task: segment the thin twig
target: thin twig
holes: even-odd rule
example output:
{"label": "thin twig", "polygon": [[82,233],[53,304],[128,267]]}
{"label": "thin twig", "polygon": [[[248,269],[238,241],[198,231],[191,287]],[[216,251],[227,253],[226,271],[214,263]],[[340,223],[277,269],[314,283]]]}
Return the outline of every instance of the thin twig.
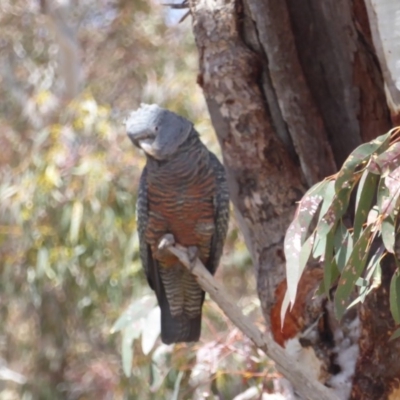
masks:
{"label": "thin twig", "polygon": [[[185,0],[181,3],[163,3],[163,6],[166,6],[171,8],[172,9],[182,10],[185,9],[190,8],[190,6],[188,0]],[[191,13],[191,11],[189,10],[182,16],[178,22],[178,24],[184,21]]]}
{"label": "thin twig", "polygon": [[279,370],[286,378],[292,382],[297,392],[306,399],[313,400],[339,400],[334,392],[306,374],[298,362],[290,357],[283,348],[276,344],[270,336],[262,333],[242,312],[241,310],[225,291],[225,289],[214,279],[198,258],[192,268],[188,258],[186,248],[177,244],[177,245],[169,247],[169,251],[177,257],[196,277],[199,284],[210,296],[218,305],[230,320],[246,335],[251,339],[256,346],[265,352],[276,364]]}
{"label": "thin twig", "polygon": [[169,7],[173,9],[186,9],[190,6],[187,4],[182,4],[168,3],[164,3],[161,5]]}

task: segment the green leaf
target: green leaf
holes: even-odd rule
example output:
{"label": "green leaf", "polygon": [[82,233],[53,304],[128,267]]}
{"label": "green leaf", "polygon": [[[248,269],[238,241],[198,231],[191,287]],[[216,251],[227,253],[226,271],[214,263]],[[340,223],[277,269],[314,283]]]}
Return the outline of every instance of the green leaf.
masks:
{"label": "green leaf", "polygon": [[326,244],[324,258],[324,283],[326,294],[329,297],[329,290],[334,279],[338,276],[337,267],[333,256],[334,242],[334,234],[331,230],[326,237]]}
{"label": "green leaf", "polygon": [[335,181],[331,179],[326,185],[325,189],[323,193],[323,200],[320,211],[318,221],[324,216],[331,206],[333,201],[335,197]]}
{"label": "green leaf", "polygon": [[348,231],[342,220],[340,220],[337,227],[335,231],[334,240],[334,247],[335,253],[337,253],[341,247],[348,233]]}
{"label": "green leaf", "polygon": [[379,214],[379,207],[376,205],[372,207],[368,214],[367,221],[367,225],[376,225],[378,220]]}
{"label": "green leaf", "polygon": [[308,229],[313,219],[317,212],[322,201],[324,201],[327,188],[328,189],[331,181],[327,180],[318,183],[308,190],[299,203],[296,212],[295,217],[298,221],[300,226],[306,229],[303,236],[306,237]]}
{"label": "green leaf", "polygon": [[317,226],[317,230],[318,234],[321,238],[327,234],[336,224],[343,216],[347,210],[352,190],[356,182],[357,181],[353,180],[350,186],[345,189],[342,189],[339,193],[335,195],[334,200],[325,214],[320,220]]}
{"label": "green leaf", "polygon": [[315,237],[315,231],[304,243],[301,250],[299,258],[299,272],[300,276],[301,276],[308,261],[310,257],[311,252],[313,248]]}
{"label": "green leaf", "polygon": [[353,249],[353,237],[351,234],[341,222],[337,230],[336,230],[334,242],[335,255],[336,265],[339,271],[342,271],[347,263]]}
{"label": "green leaf", "polygon": [[36,269],[38,278],[39,278],[43,277],[44,273],[49,279],[54,279],[56,278],[56,274],[52,268],[49,259],[49,252],[47,248],[45,247],[41,247],[38,251],[37,256]]}
{"label": "green leaf", "polygon": [[332,258],[331,262],[327,265],[324,266],[324,287],[325,293],[328,298],[330,298],[330,294],[329,292],[332,285],[338,277],[340,274],[335,258]]}
{"label": "green leaf", "polygon": [[384,179],[384,183],[387,189],[383,194],[380,211],[383,216],[392,215],[398,208],[400,192],[400,166],[394,170]]}
{"label": "green leaf", "polygon": [[382,237],[383,242],[387,251],[391,253],[394,253],[395,238],[395,228],[393,220],[389,215],[388,217],[387,217],[383,220],[381,229]]}
{"label": "green leaf", "polygon": [[69,233],[69,238],[72,244],[76,244],[78,237],[83,215],[83,205],[81,202],[77,201],[73,204],[71,216],[70,232]]}
{"label": "green leaf", "polygon": [[371,258],[366,269],[367,273],[365,280],[368,284],[367,287],[364,286],[361,288],[359,296],[350,304],[348,308],[356,304],[360,301],[362,303],[364,302],[367,295],[374,289],[378,288],[381,284],[381,277],[382,273],[380,263],[384,253],[385,249],[383,245],[380,245]]}
{"label": "green leaf", "polygon": [[385,252],[385,248],[383,244],[381,244],[377,250],[375,252],[370,259],[367,267],[367,271],[373,270],[377,264],[378,265],[379,265],[381,260],[383,257]]}
{"label": "green leaf", "polygon": [[[303,272],[311,253],[315,236],[314,232],[306,241],[302,247],[299,258],[299,276],[301,277],[302,272]],[[290,303],[294,304],[294,299],[291,303],[290,298],[290,294],[288,290],[287,290],[284,297],[281,307],[281,313],[280,311],[281,321],[281,327],[283,327],[285,316]]]}
{"label": "green leaf", "polygon": [[396,339],[400,337],[400,327],[396,329],[391,336],[390,335],[389,341]]}
{"label": "green leaf", "polygon": [[[372,239],[371,234],[372,227],[370,224],[363,232],[359,239],[355,244],[353,250],[345,267],[342,272],[335,295],[335,309],[336,315],[339,320],[343,317],[349,303],[350,297],[354,289],[357,280],[361,275],[364,269],[367,259]],[[372,236],[374,236],[376,232],[372,232]]]}
{"label": "green leaf", "polygon": [[349,156],[344,163],[341,169],[338,174],[335,185],[336,194],[342,190],[347,188],[354,177],[354,173],[357,167],[361,167],[366,166],[369,158],[375,153],[380,153],[388,148],[390,137],[390,132],[386,134],[378,137],[371,142],[365,143],[356,148]]}
{"label": "green leaf", "polygon": [[390,307],[391,313],[396,324],[400,324],[400,273],[397,269],[393,275],[390,286]]}
{"label": "green leaf", "polygon": [[154,393],[160,388],[164,380],[168,374],[171,368],[171,358],[172,346],[162,344],[156,348],[152,355],[151,384],[150,391]]}
{"label": "green leaf", "polygon": [[348,307],[349,309],[360,302],[363,303],[367,295],[374,289],[380,286],[381,282],[381,276],[380,257],[373,265],[370,270],[365,279],[358,278],[362,281],[362,285],[357,282],[357,286],[361,286],[359,294],[356,298]]}
{"label": "green leaf", "polygon": [[153,309],[156,303],[156,300],[154,296],[146,295],[135,301],[130,305],[126,311],[120,316],[111,329],[111,333],[118,332],[147,315],[151,309]]}
{"label": "green leaf", "polygon": [[313,247],[313,257],[317,259],[322,256],[325,252],[326,242],[326,235],[325,235],[321,237],[320,236],[316,231],[315,239]]}
{"label": "green leaf", "polygon": [[287,285],[289,294],[290,302],[293,303],[296,296],[298,282],[301,276],[300,255],[305,238],[308,233],[310,225],[319,208],[319,206],[323,199],[323,194],[325,189],[328,184],[328,180],[313,186],[305,195],[299,203],[296,211],[295,216],[286,233],[284,241],[284,250],[286,261],[286,269]]}
{"label": "green leaf", "polygon": [[400,166],[400,142],[397,142],[392,145],[380,155],[374,159],[375,164],[379,167],[379,172],[382,176],[386,176],[393,170]]}
{"label": "green leaf", "polygon": [[387,202],[389,197],[390,197],[390,193],[388,188],[385,183],[385,178],[381,177],[378,184],[377,193],[377,201],[378,215],[382,215],[384,218],[385,210],[388,204]]}
{"label": "green leaf", "polygon": [[[308,261],[313,247],[315,236],[315,231],[305,242],[301,249],[299,257],[299,263],[298,267],[299,267],[298,273],[300,278]],[[287,290],[284,297],[281,307],[281,327],[283,327],[284,319],[288,308],[290,303],[289,291]],[[293,300],[292,305],[295,304]]]}
{"label": "green leaf", "polygon": [[171,400],[178,400],[179,393],[180,389],[180,385],[184,374],[184,371],[180,371],[177,377],[174,385],[174,389],[173,393],[171,397]]}
{"label": "green leaf", "polygon": [[354,224],[354,241],[357,241],[361,233],[363,224],[366,222],[368,215],[369,211],[371,208],[375,193],[377,184],[379,179],[377,175],[371,173],[367,170],[365,170],[362,175],[359,184],[356,197],[355,215]]}

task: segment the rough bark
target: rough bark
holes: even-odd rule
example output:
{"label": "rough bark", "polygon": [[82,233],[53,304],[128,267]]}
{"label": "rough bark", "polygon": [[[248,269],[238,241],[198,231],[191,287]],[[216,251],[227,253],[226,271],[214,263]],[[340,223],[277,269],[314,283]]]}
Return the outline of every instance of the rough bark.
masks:
{"label": "rough bark", "polygon": [[[314,378],[333,387],[341,398],[349,397],[358,351],[359,326],[357,312],[349,313],[340,324],[334,319],[330,302],[324,297],[313,299],[311,294],[319,282],[321,272],[318,265],[311,266],[301,280],[297,304],[281,332],[279,313],[285,287],[284,271],[283,238],[293,214],[295,206],[307,187],[334,172],[357,145],[387,131],[391,125],[389,111],[386,104],[380,67],[373,50],[366,9],[362,0],[307,0],[300,5],[294,0],[281,1],[269,0],[190,0],[195,38],[199,53],[199,83],[203,89],[213,124],[220,142],[228,177],[231,199],[234,205],[237,219],[253,259],[261,303],[267,326],[277,340],[314,370]],[[373,325],[377,299],[364,304],[361,314],[361,340],[367,341]],[[358,362],[353,394],[357,392],[369,368]],[[385,281],[375,296],[388,294]],[[368,346],[361,346],[359,360],[364,359]],[[375,351],[380,352],[386,343],[374,344]],[[390,363],[382,358],[380,366],[389,368]],[[343,361],[345,352],[352,362]]]}
{"label": "rough bark", "polygon": [[390,313],[389,302],[389,290],[391,278],[396,269],[396,265],[392,257],[387,257],[383,260],[382,267],[382,284],[380,290],[375,291],[367,298],[365,304],[360,310],[359,314],[361,323],[361,328],[359,344],[360,348],[360,354],[358,358],[356,368],[351,396],[353,400],[363,399],[367,400],[384,399],[390,398],[392,400],[400,398],[400,363],[398,363],[400,351],[400,340],[389,341],[390,336],[395,330],[395,324]]}

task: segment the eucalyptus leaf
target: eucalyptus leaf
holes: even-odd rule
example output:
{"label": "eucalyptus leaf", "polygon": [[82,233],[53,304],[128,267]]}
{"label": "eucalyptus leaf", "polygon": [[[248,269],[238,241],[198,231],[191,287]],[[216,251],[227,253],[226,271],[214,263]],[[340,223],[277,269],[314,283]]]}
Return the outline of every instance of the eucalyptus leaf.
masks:
{"label": "eucalyptus leaf", "polygon": [[378,184],[377,193],[377,207],[378,215],[380,215],[384,216],[385,212],[384,211],[384,207],[385,203],[387,206],[387,202],[390,196],[390,193],[388,188],[385,183],[385,178],[381,177]]}
{"label": "eucalyptus leaf", "polygon": [[121,344],[122,362],[124,373],[128,378],[131,374],[133,355],[133,351],[132,344],[134,340],[140,336],[141,330],[137,323],[129,326],[122,331],[122,342]]}
{"label": "eucalyptus leaf", "polygon": [[369,251],[375,232],[371,234],[372,226],[368,225],[361,235],[359,239],[355,244],[352,252],[346,265],[341,274],[335,296],[334,302],[336,315],[338,319],[342,318],[350,303],[351,295],[354,289],[357,280],[361,275],[364,269],[367,259]]}
{"label": "eucalyptus leaf", "polygon": [[379,171],[382,176],[386,176],[395,169],[400,166],[400,142],[395,142],[385,151],[377,157],[374,160],[378,167],[379,167]]}
{"label": "eucalyptus leaf", "polygon": [[377,175],[371,173],[367,170],[365,170],[362,175],[359,183],[356,198],[356,209],[355,213],[354,226],[354,241],[357,241],[361,233],[363,224],[367,221],[368,214],[371,208],[375,193],[377,184],[379,179]]}
{"label": "eucalyptus leaf", "polygon": [[314,217],[316,214],[323,199],[323,193],[329,182],[327,180],[313,186],[305,195],[299,203],[296,211],[295,216],[286,233],[284,241],[284,250],[286,261],[287,290],[288,290],[291,303],[293,303],[295,299],[297,290],[297,285],[302,273],[300,262],[300,255],[302,247]]}
{"label": "eucalyptus leaf", "polygon": [[115,323],[111,329],[111,333],[117,332],[125,328],[131,324],[147,315],[151,309],[153,309],[156,303],[156,300],[154,296],[146,295],[135,301],[125,310]]}
{"label": "eucalyptus leaf", "polygon": [[318,235],[321,237],[328,234],[329,231],[334,228],[334,227],[343,216],[347,210],[350,198],[351,193],[353,188],[356,183],[356,180],[352,180],[350,186],[342,190],[338,193],[335,196],[332,203],[326,212],[319,221],[316,230],[317,228]]}
{"label": "eucalyptus leaf", "polygon": [[83,205],[81,202],[77,201],[73,204],[71,218],[69,237],[72,244],[76,244],[78,240],[79,232],[82,221],[83,213]]}
{"label": "eucalyptus leaf", "polygon": [[316,258],[322,257],[325,252],[326,242],[326,235],[325,235],[321,237],[320,236],[316,231],[315,238],[313,248],[313,257]]}
{"label": "eucalyptus leaf", "polygon": [[149,354],[161,332],[161,316],[160,309],[157,305],[157,307],[153,308],[145,319],[144,325],[146,328],[146,332],[142,334],[142,350],[145,355]]}
{"label": "eucalyptus leaf", "polygon": [[335,189],[335,180],[331,180],[327,182],[327,183],[323,193],[323,199],[319,215],[318,221],[324,216],[331,206],[336,194]]}
{"label": "eucalyptus leaf", "polygon": [[156,392],[160,387],[171,369],[171,356],[173,345],[168,345],[162,344],[157,346],[155,350],[152,355],[151,380],[151,386],[150,388],[151,392]]}
{"label": "eucalyptus leaf", "polygon": [[381,214],[385,217],[393,214],[395,210],[399,211],[398,210],[400,191],[400,167],[398,167],[389,174],[384,180],[384,184],[388,190],[381,190],[382,195],[381,199],[380,208]]}
{"label": "eucalyptus leaf", "polygon": [[335,236],[335,244],[334,242],[335,250],[335,255],[336,265],[339,271],[342,271],[347,263],[353,249],[353,235],[347,230],[342,223],[336,231]]}
{"label": "eucalyptus leaf", "polygon": [[340,191],[349,187],[351,180],[354,179],[354,173],[358,167],[362,167],[367,166],[367,162],[370,157],[375,153],[380,154],[388,148],[390,137],[390,132],[386,134],[378,137],[372,141],[361,145],[356,148],[349,156],[345,161],[341,169],[338,174],[335,185],[336,194],[340,192]]}
{"label": "eucalyptus leaf", "polygon": [[315,235],[315,231],[304,243],[301,249],[299,259],[299,272],[300,276],[301,276],[306,266],[311,254],[313,247],[315,239],[316,233]]}
{"label": "eucalyptus leaf", "polygon": [[179,393],[180,389],[180,385],[184,374],[184,371],[180,371],[178,374],[178,375],[174,384],[174,389],[173,393],[171,397],[171,400],[178,400]]}
{"label": "eucalyptus leaf", "polygon": [[384,244],[387,251],[391,253],[394,253],[395,238],[395,228],[393,219],[389,216],[382,221],[381,231],[382,237],[382,239]]}
{"label": "eucalyptus leaf", "polygon": [[400,328],[397,328],[390,337],[389,340],[389,341],[394,340],[400,337]]}

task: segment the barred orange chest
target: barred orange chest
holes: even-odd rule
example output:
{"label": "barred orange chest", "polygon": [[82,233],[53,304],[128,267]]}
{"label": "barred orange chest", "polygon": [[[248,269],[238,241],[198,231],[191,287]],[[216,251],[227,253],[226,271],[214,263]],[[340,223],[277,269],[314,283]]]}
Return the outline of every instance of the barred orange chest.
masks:
{"label": "barred orange chest", "polygon": [[[206,263],[208,259],[210,250],[211,242],[214,230],[214,212],[213,195],[215,192],[215,178],[211,175],[202,177],[198,177],[197,182],[182,186],[179,191],[172,188],[167,190],[159,185],[149,184],[148,191],[149,222],[147,226],[146,236],[146,240],[150,245],[154,256],[156,254],[158,242],[163,235],[170,232],[174,235],[176,242],[184,246],[197,246],[199,250],[199,256],[202,262]],[[176,257],[168,254],[159,259],[160,266],[165,267],[176,265],[177,261]]]}

